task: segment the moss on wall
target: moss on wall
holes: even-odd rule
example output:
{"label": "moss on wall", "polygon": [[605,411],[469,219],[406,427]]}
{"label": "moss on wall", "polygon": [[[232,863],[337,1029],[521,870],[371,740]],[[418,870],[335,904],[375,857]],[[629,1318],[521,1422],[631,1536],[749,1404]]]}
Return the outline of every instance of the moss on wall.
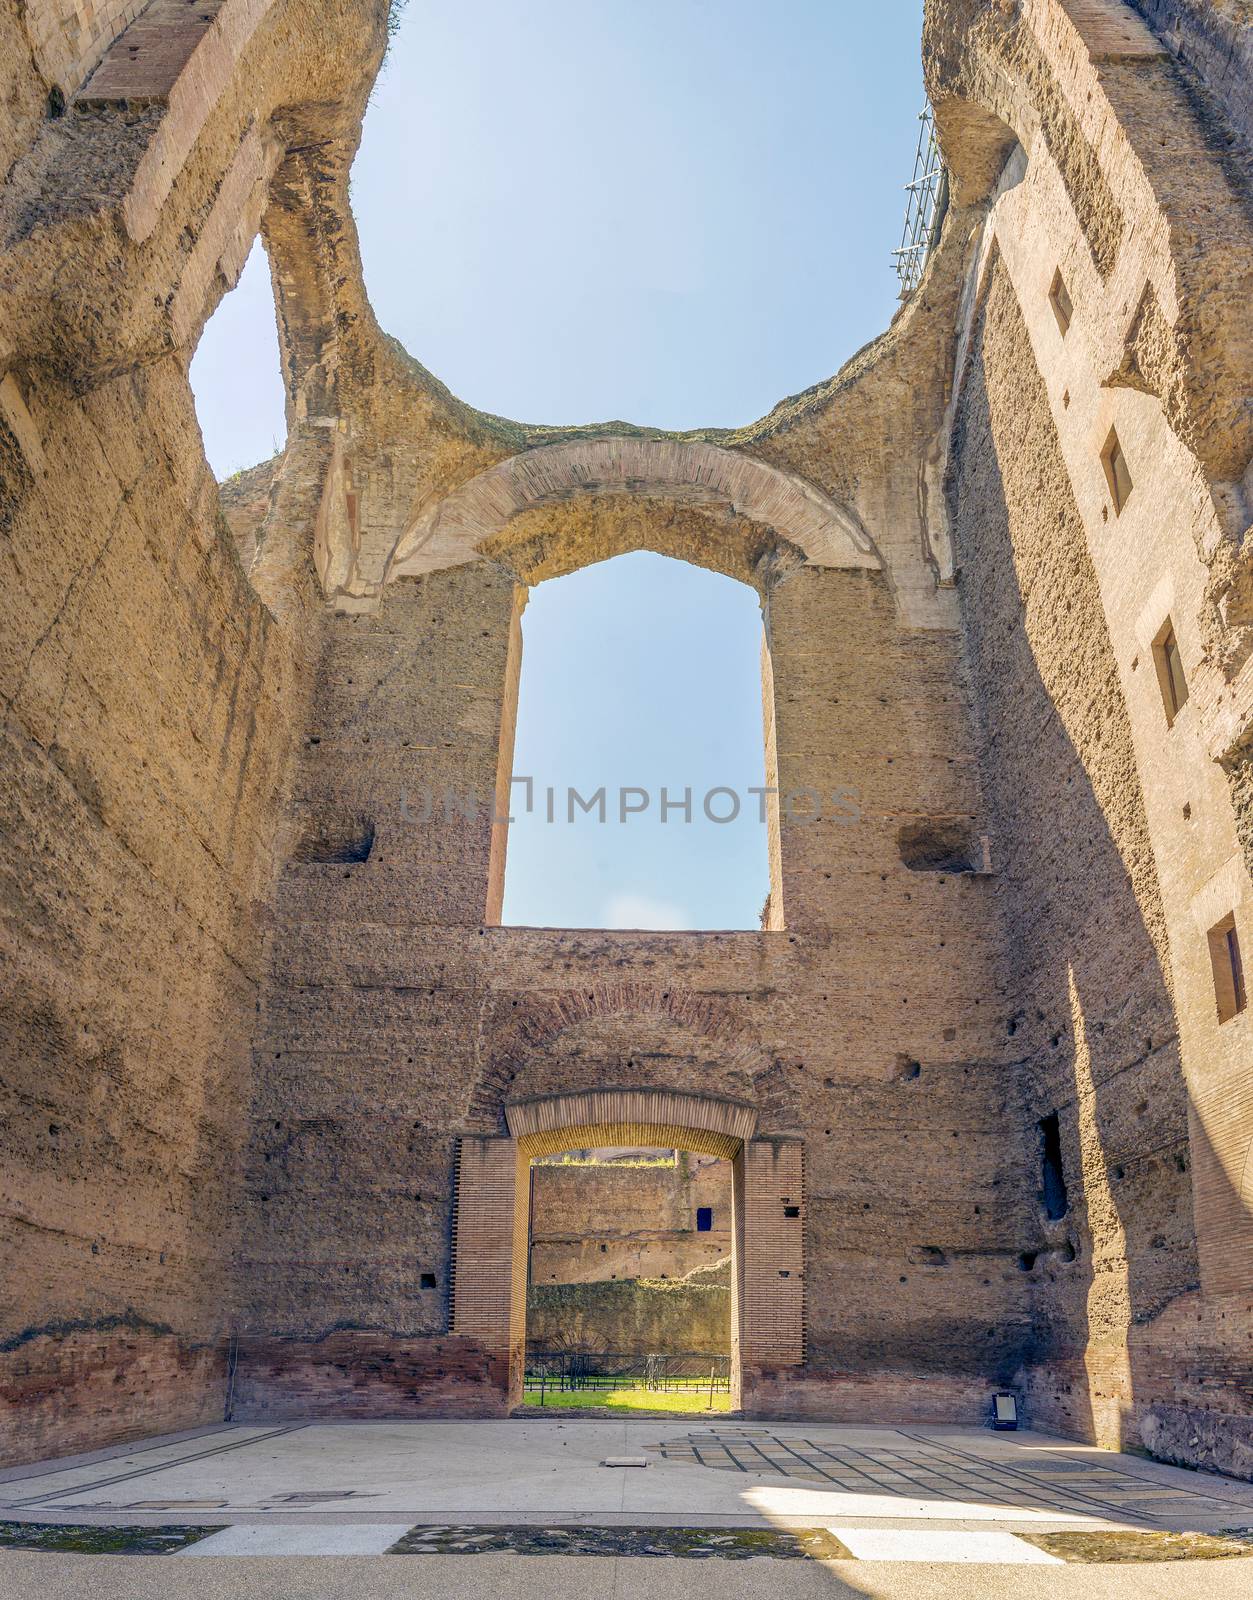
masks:
{"label": "moss on wall", "polygon": [[572,1349],[642,1355],[658,1353],[697,1353],[726,1357],[730,1351],[730,1283],[635,1279],[596,1283],[533,1285],[528,1294],[527,1321],[528,1346],[532,1351]]}

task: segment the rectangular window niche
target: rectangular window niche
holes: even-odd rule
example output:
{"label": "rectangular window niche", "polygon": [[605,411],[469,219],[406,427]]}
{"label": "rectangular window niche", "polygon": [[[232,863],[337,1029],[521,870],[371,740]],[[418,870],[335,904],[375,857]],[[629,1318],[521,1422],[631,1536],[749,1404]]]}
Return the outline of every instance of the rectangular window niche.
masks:
{"label": "rectangular window niche", "polygon": [[1115,514],[1121,514],[1133,490],[1134,485],[1125,456],[1115,429],[1111,428],[1101,454],[1101,461]]}
{"label": "rectangular window niche", "polygon": [[1230,1021],[1246,1009],[1247,997],[1241,949],[1233,912],[1209,930],[1207,937],[1213,976],[1218,1019],[1220,1024]]}
{"label": "rectangular window niche", "polygon": [[1065,338],[1073,318],[1073,303],[1059,268],[1055,273],[1049,293],[1049,301],[1061,336]]}
{"label": "rectangular window niche", "polygon": [[1168,726],[1172,725],[1189,696],[1189,692],[1176,635],[1171,620],[1167,617],[1154,640],[1152,647],[1154,663]]}

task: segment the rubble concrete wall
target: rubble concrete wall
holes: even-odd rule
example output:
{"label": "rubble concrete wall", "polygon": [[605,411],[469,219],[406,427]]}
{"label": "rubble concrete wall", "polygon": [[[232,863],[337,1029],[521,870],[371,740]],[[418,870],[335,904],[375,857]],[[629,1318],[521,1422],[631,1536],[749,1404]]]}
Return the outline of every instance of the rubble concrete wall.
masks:
{"label": "rubble concrete wall", "polygon": [[1253,23],[1242,0],[1132,0],[1136,8],[1182,66],[1213,98],[1229,126],[1238,134],[1247,155],[1253,150]]}
{"label": "rubble concrete wall", "polygon": [[[947,474],[1003,938],[1002,988],[1013,1000],[1003,1048],[1022,1086],[1022,1127],[1040,1242],[1022,1262],[1032,1287],[1036,1334],[1020,1378],[1030,1414],[1044,1425],[1113,1445],[1146,1446],[1167,1459],[1247,1474],[1253,1469],[1253,1425],[1248,1396],[1253,1191],[1247,1184],[1253,1105],[1248,1083],[1249,1015],[1219,1013],[1210,931],[1230,915],[1247,947],[1253,898],[1240,823],[1248,643],[1240,608],[1231,598],[1245,559],[1242,493],[1222,476],[1246,459],[1218,437],[1214,409],[1238,405],[1243,347],[1233,342],[1204,374],[1191,365],[1181,334],[1189,271],[1228,272],[1207,303],[1214,318],[1244,270],[1239,170],[1221,155],[1213,107],[1194,98],[1172,59],[1127,7],[1043,6],[1057,26],[1056,76],[1035,89],[1034,116],[1007,104],[1023,140],[1009,155],[972,245]],[[1154,196],[1195,243],[1206,197],[1230,209],[1207,248],[1164,276],[1152,216]],[[1082,155],[1050,138],[1049,92],[1076,104],[1082,84],[1092,88]],[[1153,170],[1165,143],[1195,152],[1191,194]],[[1158,650],[1173,633],[1188,690],[1181,705],[1168,698]],[[1054,1117],[1065,1198],[1047,1174],[1046,1122]],[[1131,481],[1116,493],[1108,462],[1115,439]],[[1095,246],[1098,212],[1110,230],[1108,262]],[[1191,423],[1180,397],[1196,386]],[[1146,353],[1150,318],[1159,354]]]}
{"label": "rubble concrete wall", "polygon": [[[181,97],[150,82],[141,103],[81,106],[72,100],[86,57],[62,80],[38,41],[105,50],[141,7],[0,3],[0,145],[6,177],[0,210],[0,562],[6,606],[0,637],[0,810],[0,1459],[32,1459],[221,1420],[226,1398],[243,1133],[274,861],[288,853],[276,830],[318,620],[309,585],[292,585],[290,630],[260,600],[239,560],[204,454],[186,371],[203,323],[240,268],[265,204],[265,176],[281,140],[261,138],[274,104],[338,99],[327,138],[352,121],[382,34],[352,5],[325,8],[314,58],[306,18],[280,3],[274,29],[258,28],[263,4]],[[157,6],[165,39],[185,58],[217,18],[239,21],[243,6],[215,1],[200,8]],[[352,59],[335,42],[344,21],[353,23]]]}
{"label": "rubble concrete wall", "polygon": [[[615,1161],[596,1164],[533,1164],[531,1183],[531,1279],[534,1284],[565,1284],[642,1277],[674,1279],[729,1258],[733,1244],[730,1167],[716,1159],[679,1152],[673,1164],[644,1166]],[[711,1212],[709,1230],[698,1231],[698,1212],[703,1207]]]}
{"label": "rubble concrete wall", "polygon": [[0,1330],[1,1451],[35,1457],[221,1419],[241,1132],[262,959],[261,908],[268,891],[280,786],[292,735],[294,664],[291,649],[255,596],[216,515],[216,489],[204,465],[185,375],[174,359],[79,395],[41,375],[24,385],[25,406],[38,425],[44,470],[33,475],[3,427],[3,585],[9,604],[0,669],[4,702],[2,1033],[4,1115],[3,1326]]}
{"label": "rubble concrete wall", "polygon": [[[459,1134],[502,1132],[505,1101],[598,1086],[692,1089],[755,1103],[762,1133],[796,1133],[806,1141],[807,1401],[813,1412],[852,1375],[889,1373],[913,1382],[913,1414],[974,1416],[969,1383],[951,1384],[953,1370],[986,1384],[1015,1371],[1028,1332],[1017,1155],[1007,1144],[1009,1079],[995,1058],[1000,1022],[987,882],[972,870],[918,871],[901,858],[902,826],[973,815],[973,747],[955,635],[903,626],[881,574],[797,569],[767,594],[782,785],[856,788],[861,815],[781,827],[787,928],[759,933],[625,933],[485,925],[491,848],[491,805],[473,817],[439,802],[446,788],[494,796],[499,732],[505,717],[516,581],[498,567],[478,563],[391,585],[377,612],[330,617],[292,802],[294,837],[356,837],[358,860],[293,858],[281,873],[258,1038],[247,1192],[249,1219],[239,1283],[245,1341],[264,1339],[268,1374],[286,1342],[297,1361],[332,1328],[338,1341],[442,1339],[447,1331],[454,1161]],[[363,1361],[353,1383],[360,1404],[375,1363]],[[248,1391],[263,1405],[266,1375],[250,1373]],[[397,1402],[379,1387],[381,1411]]]}
{"label": "rubble concrete wall", "polygon": [[[81,1448],[219,1415],[228,1340],[238,1335],[237,1416],[493,1414],[509,1382],[497,1352],[448,1331],[458,1140],[501,1133],[507,1101],[589,1087],[689,1089],[749,1102],[762,1140],[803,1141],[806,1362],[744,1375],[749,1411],[863,1420],[977,1420],[992,1388],[1014,1384],[1036,1421],[1194,1465],[1253,1474],[1248,1341],[1253,1324],[1253,1012],[1219,1012],[1213,935],[1229,925],[1253,952],[1253,235],[1248,143],[1249,23],[1238,0],[928,0],[922,58],[952,182],[949,218],[924,282],[879,341],[754,424],[664,440],[651,429],[535,429],[465,407],[377,328],[364,289],[347,179],[386,29],[382,0],[244,0],[127,12],[0,0],[0,269],[0,562],[4,563],[3,930],[3,1452],[10,1457]],[[762,598],[779,787],[854,797],[817,824],[778,818],[770,928],[726,935],[500,928],[492,915],[505,841],[491,817],[511,727],[525,586],[637,547],[685,558],[749,582]],[[291,426],[283,456],[218,497],[203,460],[185,369],[203,324],[262,227],[273,265]],[[1168,704],[1158,649],[1174,637],[1188,698]],[[568,470],[547,496],[540,449],[555,442]],[[96,98],[73,82],[100,48]]]}
{"label": "rubble concrete wall", "polygon": [[527,1341],[529,1353],[574,1349],[637,1356],[671,1353],[725,1358],[729,1354],[731,1334],[731,1297],[729,1284],[701,1282],[699,1274],[696,1282],[662,1283],[657,1279],[533,1284],[527,1295]]}

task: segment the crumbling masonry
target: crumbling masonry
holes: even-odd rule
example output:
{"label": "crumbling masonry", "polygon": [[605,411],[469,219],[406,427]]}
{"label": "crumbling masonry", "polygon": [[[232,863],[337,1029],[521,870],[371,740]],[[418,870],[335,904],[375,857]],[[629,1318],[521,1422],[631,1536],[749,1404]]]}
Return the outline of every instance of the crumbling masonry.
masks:
{"label": "crumbling masonry", "polygon": [[[1253,1031],[1235,958],[1253,951],[1253,29],[1241,0],[929,0],[922,51],[952,190],[942,238],[921,286],[884,335],[831,379],[739,431],[529,427],[474,412],[380,331],[365,296],[346,180],[387,31],[384,0],[0,0],[0,532],[3,707],[0,1415],[5,1458],[39,1457],[223,1418],[502,1415],[518,1396],[529,1158],[573,1145],[682,1146],[733,1162],[736,1396],[750,1415],[972,1421],[1008,1386],[1040,1426],[1253,1476]],[[525,586],[638,547],[684,558],[754,585],[767,623],[766,731],[780,788],[856,791],[860,821],[774,822],[770,926],[727,935],[530,930],[497,925],[506,836],[488,812],[405,823],[402,792],[507,783]],[[221,493],[206,467],[186,375],[197,337],[260,232],[270,257],[289,400],[284,453]]]}

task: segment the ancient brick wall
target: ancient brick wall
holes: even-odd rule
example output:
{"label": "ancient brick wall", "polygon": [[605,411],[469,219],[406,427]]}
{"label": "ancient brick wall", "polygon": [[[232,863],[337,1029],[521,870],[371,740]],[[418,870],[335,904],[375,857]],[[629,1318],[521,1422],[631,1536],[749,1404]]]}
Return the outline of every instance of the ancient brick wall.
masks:
{"label": "ancient brick wall", "polygon": [[[377,0],[228,0],[190,9],[158,0],[119,37],[125,6],[1,1],[0,562],[5,563],[3,915],[3,1451],[32,1456],[220,1415],[228,1336],[238,1332],[235,1415],[498,1413],[517,1384],[526,1208],[510,1103],[582,1089],[689,1091],[748,1107],[755,1131],[737,1146],[735,1325],[750,1412],[881,1420],[980,1417],[991,1387],[1014,1382],[1037,1420],[1186,1462],[1253,1472],[1247,1341],[1253,1322],[1253,1015],[1220,991],[1221,933],[1253,946],[1253,573],[1247,20],[1236,1],[929,0],[923,58],[951,176],[952,214],[925,281],[883,336],[839,373],[735,433],[678,438],[623,427],[541,431],[472,411],[379,333],[365,295],[346,182],[386,24]],[[773,816],[770,927],[736,935],[537,930],[495,925],[508,837],[492,810],[508,766],[524,586],[644,546],[752,583],[766,620],[765,711],[780,788],[823,795],[821,820]],[[238,272],[263,217],[276,287],[292,431],[282,459],[219,500],[201,455],[184,372],[205,317]],[[480,1304],[449,1305],[456,1256],[495,1270]],[[494,1169],[481,1215],[466,1171]]]}
{"label": "ancient brick wall", "polygon": [[1193,74],[1216,101],[1230,127],[1237,131],[1248,153],[1253,147],[1253,21],[1243,0],[1132,0],[1133,4],[1189,74]]}
{"label": "ancient brick wall", "polygon": [[808,1357],[817,1395],[855,1371],[912,1373],[920,1384],[954,1366],[992,1382],[1014,1368],[1026,1327],[1019,1233],[1019,1179],[1004,1139],[1006,1079],[990,1062],[997,1019],[985,880],[968,870],[928,871],[905,865],[898,837],[905,826],[972,815],[972,746],[953,635],[901,628],[888,587],[875,575],[799,570],[769,595],[782,783],[858,789],[861,819],[782,825],[789,928],[762,934],[626,934],[485,927],[492,817],[442,808],[445,788],[493,795],[514,602],[513,583],[497,569],[477,564],[393,585],[377,613],[331,618],[293,803],[296,837],[357,839],[355,852],[298,848],[281,881],[260,1032],[248,1186],[250,1225],[239,1278],[247,1333],[302,1350],[330,1328],[388,1329],[399,1340],[446,1331],[454,1141],[465,1130],[498,1131],[504,1101],[595,1085],[652,1085],[748,1099],[762,1108],[762,1131],[802,1135],[810,1179],[805,1229],[809,1283],[845,1285],[810,1296]]}
{"label": "ancient brick wall", "polygon": [[[479,1003],[476,973],[492,938],[483,930],[500,705],[513,585],[494,570],[468,568],[398,590],[397,603],[374,616],[331,618],[291,801],[295,850],[279,882],[270,956],[277,979],[266,992],[257,1047],[250,1159],[246,1175],[250,1222],[241,1280],[244,1325],[254,1332],[297,1335],[357,1324],[407,1333],[438,1333],[446,1326],[452,1163],[475,1074]],[[482,797],[477,818],[443,807],[445,790]]]}
{"label": "ancient brick wall", "polygon": [[[1035,1288],[1037,1335],[1031,1361],[1064,1374],[1032,1388],[1033,1412],[1043,1424],[1107,1436],[1125,1388],[1109,1371],[1091,1385],[1071,1382],[1091,1346],[1124,1347],[1132,1321],[1145,1321],[1196,1280],[1197,1267],[1191,1220],[1187,1107],[1169,979],[1163,915],[1127,718],[1096,581],[1078,513],[1012,286],[1001,265],[993,266],[954,434],[954,519],[963,566],[972,664],[980,690],[984,772],[1008,965],[1004,986],[1015,1002],[1003,1022],[1006,1056],[1019,1073],[1026,1093],[1018,1140],[1037,1195],[1037,1230],[1021,1265]],[[1068,1206],[1052,1220],[1045,1210],[1041,1118],[1057,1116]]]}
{"label": "ancient brick wall", "polygon": [[692,1280],[662,1282],[656,1279],[592,1282],[533,1284],[527,1295],[527,1345],[533,1362],[538,1354],[571,1349],[640,1356],[656,1353],[693,1354],[724,1358],[729,1354],[731,1337],[731,1284],[708,1281],[709,1273],[697,1272]]}
{"label": "ancient brick wall", "polygon": [[[1068,4],[1047,10],[1051,32],[1037,35],[1055,73],[1008,159],[973,253],[951,444],[950,499],[981,732],[981,758],[1005,949],[1006,1054],[1021,1081],[1023,1162],[1036,1173],[1035,1242],[1021,1259],[1036,1309],[1036,1340],[1022,1377],[1030,1409],[1042,1422],[1110,1443],[1143,1443],[1166,1457],[1248,1472],[1253,1428],[1247,1414],[1248,1267],[1253,1215],[1242,1182],[1253,1132],[1253,1103],[1247,1086],[1248,1014],[1220,1011],[1211,930],[1230,918],[1246,943],[1250,881],[1237,830],[1248,648],[1238,602],[1240,499],[1221,480],[1248,453],[1211,412],[1238,402],[1242,345],[1222,346],[1192,396],[1187,275],[1225,271],[1223,284],[1193,291],[1216,327],[1248,256],[1239,230],[1221,225],[1209,248],[1165,267],[1144,217],[1161,204],[1184,236],[1238,198],[1238,166],[1210,152],[1230,147],[1219,114],[1126,7]],[[1079,148],[1063,149],[1048,92],[1074,107],[1080,81],[1091,90]],[[1182,689],[1161,677],[1164,640],[1171,639]],[[1186,190],[1177,182],[1185,149],[1193,176]],[[1139,310],[1128,320],[1126,286],[1135,283]],[[1095,248],[1098,227],[1109,229],[1108,259]],[[1158,167],[1165,144],[1176,151],[1173,168]],[[1124,144],[1107,136],[1119,117]]]}
{"label": "ancient brick wall", "polygon": [[[337,48],[334,31],[351,14],[356,55],[382,38],[352,5],[326,7],[315,55],[289,5],[273,31],[255,31],[268,6],[149,7],[189,62],[218,14],[229,29],[178,83],[169,52],[132,107],[48,99],[49,69],[32,55],[28,23],[82,51],[102,49],[130,13],[117,5],[24,8],[6,0],[0,6],[5,186],[0,199],[0,554],[7,607],[0,648],[3,699],[0,1014],[4,1066],[0,1142],[0,1457],[36,1457],[221,1419],[225,1402],[240,1164],[265,920],[278,842],[279,798],[302,709],[303,667],[317,623],[309,584],[290,584],[286,630],[255,594],[224,521],[202,450],[186,370],[199,333],[255,236],[281,139],[260,136],[274,103],[335,102],[327,136],[351,123],[370,68]],[[287,520],[301,522],[295,471],[287,487]]]}
{"label": "ancient brick wall", "polygon": [[[531,1279],[534,1284],[564,1284],[639,1277],[677,1278],[730,1257],[732,1235],[730,1170],[715,1158],[678,1152],[669,1165],[640,1166],[610,1161],[596,1165],[533,1165],[531,1180]],[[709,1229],[698,1232],[698,1210],[709,1209]]]}
{"label": "ancient brick wall", "polygon": [[[75,91],[99,61],[111,43],[146,7],[148,0],[26,0],[22,7],[26,29],[41,72],[67,96]],[[212,9],[216,10],[222,0],[211,0]]]}
{"label": "ancient brick wall", "polygon": [[4,588],[11,601],[0,668],[6,709],[3,800],[4,1309],[0,1340],[4,1446],[33,1456],[88,1446],[102,1438],[220,1419],[241,1122],[262,949],[256,909],[266,893],[292,698],[292,653],[249,587],[231,542],[221,532],[182,369],[171,360],[79,396],[43,374],[24,385],[26,412],[37,424],[43,463],[35,473],[1,427],[6,473]]}
{"label": "ancient brick wall", "polygon": [[349,1420],[370,1420],[400,1415],[419,1416],[499,1417],[500,1395],[508,1383],[508,1373],[473,1340],[461,1338],[408,1339],[357,1331],[333,1331],[305,1343],[244,1336],[237,1345],[239,1365],[230,1389],[230,1417],[271,1421],[302,1420],[317,1416]]}
{"label": "ancient brick wall", "polygon": [[219,491],[219,502],[222,516],[245,572],[249,571],[256,555],[257,545],[275,486],[276,470],[280,457],[275,457],[248,470],[238,472],[221,484]]}

